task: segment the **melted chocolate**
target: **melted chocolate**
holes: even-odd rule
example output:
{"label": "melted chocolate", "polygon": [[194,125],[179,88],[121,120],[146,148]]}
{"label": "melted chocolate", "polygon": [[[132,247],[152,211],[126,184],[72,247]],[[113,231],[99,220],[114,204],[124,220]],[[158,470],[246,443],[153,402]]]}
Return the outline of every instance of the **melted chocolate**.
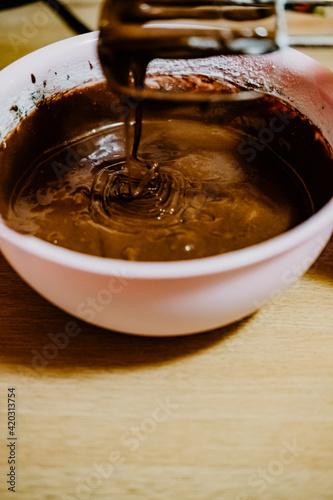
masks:
{"label": "melted chocolate", "polygon": [[[145,102],[142,139],[137,153],[146,164],[159,163],[159,175],[149,177],[142,192],[139,188],[135,197],[131,191],[125,159],[121,101],[101,84],[69,92],[40,104],[34,113],[22,120],[19,127],[6,141],[7,148],[0,151],[0,161],[3,177],[0,209],[8,224],[17,230],[73,250],[99,256],[142,261],[163,261],[206,257],[246,247],[276,236],[300,223],[325,204],[332,196],[333,165],[332,152],[317,129],[297,112],[275,98],[267,96],[259,101],[215,105]],[[133,186],[138,189],[145,173],[134,171]],[[137,107],[134,100],[130,107]]]}

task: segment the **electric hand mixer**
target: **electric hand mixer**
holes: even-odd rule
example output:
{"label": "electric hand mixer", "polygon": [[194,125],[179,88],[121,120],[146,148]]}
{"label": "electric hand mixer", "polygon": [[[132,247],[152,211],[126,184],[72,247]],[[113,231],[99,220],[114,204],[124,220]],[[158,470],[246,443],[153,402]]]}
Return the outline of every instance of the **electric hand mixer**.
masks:
{"label": "electric hand mixer", "polygon": [[[112,89],[119,93],[139,97],[161,97],[159,92],[144,87],[144,78],[147,66],[150,61],[157,58],[183,60],[194,58],[204,58],[216,55],[262,55],[287,46],[333,46],[333,0],[298,2],[291,0],[209,0],[204,1],[188,0],[177,1],[173,0],[106,0],[102,11],[100,27],[99,56]],[[303,32],[294,34],[289,32],[288,15],[295,15],[298,11],[301,20],[300,27],[304,26]],[[220,100],[239,99],[242,94],[220,95]],[[174,98],[173,94],[165,92],[163,98]],[[190,93],[184,93],[183,99],[190,99]],[[311,21],[310,32],[303,33],[309,29],[309,18]]]}

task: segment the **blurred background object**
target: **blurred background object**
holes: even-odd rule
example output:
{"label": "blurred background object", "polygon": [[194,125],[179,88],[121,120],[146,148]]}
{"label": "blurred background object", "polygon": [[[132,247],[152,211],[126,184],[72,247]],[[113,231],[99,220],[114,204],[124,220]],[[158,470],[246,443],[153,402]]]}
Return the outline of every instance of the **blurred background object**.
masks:
{"label": "blurred background object", "polygon": [[52,43],[78,34],[97,29],[102,0],[63,0],[59,2],[55,0],[38,1],[30,0],[0,0],[0,69],[6,66],[15,60],[35,50]]}
{"label": "blurred background object", "polygon": [[[0,69],[6,66],[15,60],[39,48],[62,39],[91,30],[98,30],[98,22],[103,0],[49,0],[37,2],[33,0],[0,0]],[[295,3],[287,5],[287,21],[288,33],[293,37],[299,37],[300,43],[304,42],[304,33],[324,39],[329,36],[333,36],[333,7],[325,4],[325,2],[314,2],[310,5],[304,2]],[[333,70],[332,48],[322,47],[307,48],[300,47],[301,50]]]}

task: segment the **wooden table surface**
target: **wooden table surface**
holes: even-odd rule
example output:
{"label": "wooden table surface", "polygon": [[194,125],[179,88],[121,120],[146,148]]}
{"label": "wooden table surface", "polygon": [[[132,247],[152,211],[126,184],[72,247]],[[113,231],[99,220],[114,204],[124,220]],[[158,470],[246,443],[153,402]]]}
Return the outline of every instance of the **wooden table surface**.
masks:
{"label": "wooden table surface", "polygon": [[[183,338],[159,339],[128,336],[99,329],[74,319],[52,306],[30,289],[0,256],[0,499],[55,500],[91,499],[112,500],[333,500],[333,239],[329,244],[311,270],[290,289],[250,318],[220,330]],[[22,35],[22,21],[32,19],[41,4],[0,14],[0,67],[36,48],[71,34],[56,18],[49,18],[47,25],[15,49],[12,43],[16,34]],[[15,431],[16,493],[8,491],[10,443],[8,432],[7,388],[15,388],[17,427]],[[98,2],[71,2],[72,9],[92,24],[97,18]],[[312,50],[311,55],[333,68],[332,51]],[[73,320],[78,334],[66,341],[62,333]]]}

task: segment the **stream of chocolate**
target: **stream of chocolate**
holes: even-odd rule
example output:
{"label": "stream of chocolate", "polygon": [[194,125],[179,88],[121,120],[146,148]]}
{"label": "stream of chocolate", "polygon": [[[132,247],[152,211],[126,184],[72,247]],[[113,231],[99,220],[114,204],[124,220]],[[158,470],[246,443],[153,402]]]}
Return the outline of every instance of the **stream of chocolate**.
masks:
{"label": "stream of chocolate", "polygon": [[[125,119],[126,163],[125,166],[129,192],[133,197],[143,195],[148,188],[150,181],[159,176],[159,169],[156,161],[146,165],[138,155],[142,130],[142,118],[143,106],[142,102],[136,106],[134,121],[134,138],[131,142],[129,111],[126,97],[132,93],[136,96],[144,86],[147,67],[150,61],[157,58],[182,59],[204,57],[216,54],[251,53],[268,52],[277,49],[274,41],[274,23],[275,9],[271,5],[265,6],[252,5],[242,6],[237,5],[231,6],[206,1],[204,8],[197,9],[186,2],[175,3],[143,2],[139,0],[106,0],[103,5],[100,23],[98,50],[99,57],[103,70],[112,90],[124,97]],[[272,19],[270,26],[273,31],[268,33],[263,27],[266,36],[258,36],[258,27],[268,19]],[[248,35],[244,36],[244,25],[245,21]],[[165,97],[167,93],[160,92]]]}

